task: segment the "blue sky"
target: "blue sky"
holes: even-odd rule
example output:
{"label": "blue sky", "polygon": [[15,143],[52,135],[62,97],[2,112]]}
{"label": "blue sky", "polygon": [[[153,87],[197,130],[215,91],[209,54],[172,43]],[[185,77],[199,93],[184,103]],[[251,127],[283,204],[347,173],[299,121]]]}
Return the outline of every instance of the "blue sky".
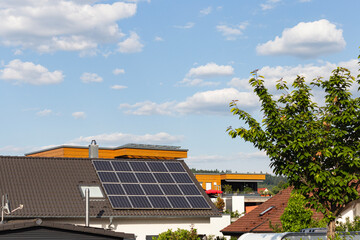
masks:
{"label": "blue sky", "polygon": [[149,1],[41,0],[1,0],[0,5],[0,103],[1,109],[0,132],[0,155],[21,155],[47,147],[65,144],[88,145],[95,138],[100,146],[117,146],[129,143],[176,145],[189,150],[187,162],[189,166],[202,169],[229,169],[240,172],[271,172],[268,158],[250,144],[238,139],[232,139],[225,133],[228,126],[238,127],[241,123],[229,112],[228,102],[238,98],[238,105],[256,116],[260,117],[258,100],[248,85],[249,73],[256,68],[266,79],[266,85],[274,90],[275,81],[283,77],[289,83],[299,74],[311,79],[319,76],[328,77],[331,70],[340,65],[349,68],[354,75],[358,74],[357,58],[360,44],[360,30],[358,20],[359,1],[299,0],[219,1],[211,0],[187,1],[153,0]]}

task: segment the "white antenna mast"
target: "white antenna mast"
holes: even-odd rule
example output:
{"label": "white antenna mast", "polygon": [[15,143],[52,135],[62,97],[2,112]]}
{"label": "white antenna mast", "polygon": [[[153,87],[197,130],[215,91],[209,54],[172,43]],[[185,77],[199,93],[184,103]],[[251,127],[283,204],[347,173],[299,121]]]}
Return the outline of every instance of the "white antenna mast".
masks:
{"label": "white antenna mast", "polygon": [[3,194],[5,195],[2,195],[1,213],[1,224],[4,224],[4,214],[8,215],[18,210],[23,209],[23,204],[20,204],[16,209],[12,210],[11,211],[10,201],[8,199],[8,194]]}

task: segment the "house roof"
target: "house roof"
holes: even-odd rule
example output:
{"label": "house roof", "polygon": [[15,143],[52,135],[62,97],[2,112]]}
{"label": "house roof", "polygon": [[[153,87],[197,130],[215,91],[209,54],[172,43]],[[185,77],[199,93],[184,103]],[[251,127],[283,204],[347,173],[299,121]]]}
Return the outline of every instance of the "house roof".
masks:
{"label": "house roof", "polygon": [[[92,159],[86,158],[55,158],[33,157],[22,157],[0,156],[0,194],[7,193],[14,209],[20,204],[24,204],[24,208],[6,216],[7,219],[16,218],[58,218],[66,217],[85,218],[85,200],[80,190],[80,185],[96,185],[102,187],[101,183],[95,170],[92,164]],[[207,209],[113,209],[107,197],[100,199],[92,199],[90,202],[90,218],[115,217],[176,217],[204,217],[219,216],[218,211],[199,184],[183,160],[172,160],[172,161],[181,163],[211,208]],[[129,159],[116,159],[116,161],[129,161]],[[169,160],[155,160],[159,162]],[[130,160],[133,161],[143,161],[141,160]]]}
{"label": "house roof", "polygon": [[88,227],[69,224],[58,223],[56,222],[45,221],[41,219],[29,219],[27,220],[16,220],[8,222],[4,224],[0,224],[0,234],[5,233],[3,232],[10,231],[24,229],[36,227],[41,227],[55,229],[64,230],[81,233],[102,236],[112,237],[118,239],[135,239],[135,235],[133,234],[112,231],[101,228]]}
{"label": "house roof", "polygon": [[[225,235],[234,235],[252,232],[262,233],[273,232],[269,225],[269,220],[273,226],[277,225],[281,226],[280,216],[282,215],[288,203],[291,194],[292,188],[290,187],[283,190],[265,202],[260,205],[256,208],[222,230],[221,231]],[[320,218],[323,216],[319,213],[314,212],[314,218]]]}

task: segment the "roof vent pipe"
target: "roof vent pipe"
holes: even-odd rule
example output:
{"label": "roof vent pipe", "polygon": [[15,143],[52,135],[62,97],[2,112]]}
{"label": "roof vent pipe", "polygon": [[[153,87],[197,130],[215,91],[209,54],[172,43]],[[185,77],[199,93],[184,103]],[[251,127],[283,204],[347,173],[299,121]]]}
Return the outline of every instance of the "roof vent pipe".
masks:
{"label": "roof vent pipe", "polygon": [[86,209],[85,226],[88,227],[89,227],[89,200],[90,190],[91,189],[87,188],[85,190],[85,195]]}
{"label": "roof vent pipe", "polygon": [[89,146],[89,158],[98,158],[98,147],[99,149],[98,145],[97,145],[95,140],[92,140],[90,145]]}

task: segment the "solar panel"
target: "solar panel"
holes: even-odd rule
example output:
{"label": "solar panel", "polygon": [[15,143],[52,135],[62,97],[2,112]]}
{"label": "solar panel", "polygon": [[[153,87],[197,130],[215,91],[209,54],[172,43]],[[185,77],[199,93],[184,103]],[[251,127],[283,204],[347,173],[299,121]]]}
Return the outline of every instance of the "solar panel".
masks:
{"label": "solar panel", "polygon": [[156,196],[148,196],[149,200],[155,209],[156,208],[172,208],[169,202],[166,197]]}
{"label": "solar panel", "polygon": [[164,194],[159,186],[160,185],[154,184],[143,184],[141,185],[144,190],[146,195],[164,195]]}
{"label": "solar panel", "polygon": [[186,172],[184,168],[182,167],[181,163],[177,162],[166,162],[164,163],[171,173],[172,172]]}
{"label": "solar panel", "polygon": [[131,169],[129,164],[127,163],[129,162],[121,162],[117,161],[113,161],[111,162],[116,172],[117,171],[132,171],[132,169]]}
{"label": "solar panel", "polygon": [[163,184],[161,185],[160,185],[166,196],[167,195],[183,195],[179,188],[178,189],[177,185],[173,184]]}
{"label": "solar panel", "polygon": [[188,196],[186,197],[188,201],[189,201],[193,208],[210,208],[209,204],[207,203],[203,197]]}
{"label": "solar panel", "polygon": [[145,162],[129,162],[133,170],[134,171],[138,171],[142,172],[143,171],[148,172],[150,171]]}
{"label": "solar panel", "polygon": [[113,169],[110,163],[111,162],[105,161],[93,161],[94,166],[97,171],[113,171]]}
{"label": "solar panel", "polygon": [[195,185],[191,184],[183,184],[179,185],[179,186],[181,190],[184,194],[185,195],[201,195],[200,191],[198,189]]}
{"label": "solar panel", "polygon": [[154,160],[143,160],[139,161],[135,160],[97,160],[92,161],[101,182],[104,190],[111,204],[114,209],[211,209],[210,205],[195,184],[192,177],[185,169],[182,162]]}
{"label": "solar panel", "polygon": [[119,182],[118,178],[117,178],[115,173],[113,172],[98,172],[98,174],[100,178],[101,182]]}
{"label": "solar panel", "polygon": [[123,188],[124,188],[126,193],[128,194],[126,195],[145,195],[141,187],[139,186],[141,185],[135,184],[122,184]]}
{"label": "solar panel", "polygon": [[174,181],[169,173],[153,173],[156,179],[159,183],[174,183]]}
{"label": "solar panel", "polygon": [[168,199],[170,203],[171,203],[174,208],[191,208],[191,207],[187,201],[186,201],[185,197],[177,196],[169,196]]}
{"label": "solar panel", "polygon": [[190,183],[194,182],[192,180],[187,173],[173,173],[171,174],[177,183]]}
{"label": "solar panel", "polygon": [[135,173],[135,174],[138,179],[140,183],[155,183],[157,182],[151,173]]}
{"label": "solar panel", "polygon": [[152,207],[149,201],[148,201],[147,197],[143,196],[129,196],[129,198],[134,208],[152,208]]}
{"label": "solar panel", "polygon": [[121,185],[119,184],[105,184],[103,185],[105,190],[108,195],[125,195],[125,193]]}
{"label": "solar panel", "polygon": [[113,208],[132,208],[132,206],[130,202],[126,196],[109,196],[109,200]]}
{"label": "solar panel", "polygon": [[168,171],[162,162],[149,162],[147,163],[149,167],[152,170],[150,171],[157,172],[168,172]]}
{"label": "solar panel", "polygon": [[135,176],[134,173],[122,172],[117,172],[117,175],[120,180],[120,182],[125,183],[137,183],[138,181]]}

